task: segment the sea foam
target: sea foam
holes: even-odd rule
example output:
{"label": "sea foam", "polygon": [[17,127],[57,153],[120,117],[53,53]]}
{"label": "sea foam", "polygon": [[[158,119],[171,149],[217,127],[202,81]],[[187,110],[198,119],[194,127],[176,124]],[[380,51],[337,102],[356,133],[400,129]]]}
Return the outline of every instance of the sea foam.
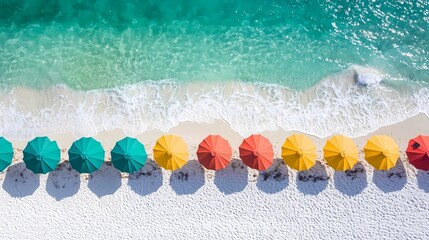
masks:
{"label": "sea foam", "polygon": [[353,65],[349,68],[355,71],[356,76],[355,78],[357,83],[364,86],[375,85],[379,84],[384,78],[385,74],[374,68],[369,67],[365,67],[357,65]]}
{"label": "sea foam", "polygon": [[174,80],[150,81],[110,89],[83,91],[74,91],[63,85],[59,85],[39,90],[20,88],[14,88],[0,97],[0,134],[15,139],[27,139],[38,135],[71,132],[77,136],[90,136],[104,130],[122,129],[126,134],[137,135],[149,130],[159,129],[165,132],[182,122],[212,122],[218,119],[226,121],[235,131],[244,136],[267,130],[297,130],[323,137],[336,133],[340,133],[352,136],[360,136],[371,132],[383,126],[398,122],[422,112],[429,116],[429,89],[424,87],[411,87],[406,91],[399,90],[383,84],[366,86],[352,83],[356,73],[352,69],[330,76],[312,88],[305,91],[294,91],[276,84],[215,82],[211,83],[180,83]]}

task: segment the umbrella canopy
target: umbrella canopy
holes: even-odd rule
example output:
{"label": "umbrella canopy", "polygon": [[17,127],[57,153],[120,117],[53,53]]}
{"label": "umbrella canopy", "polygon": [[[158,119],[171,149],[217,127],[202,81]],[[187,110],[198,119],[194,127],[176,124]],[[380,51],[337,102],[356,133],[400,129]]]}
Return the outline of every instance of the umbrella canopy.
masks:
{"label": "umbrella canopy", "polygon": [[111,159],[113,166],[122,172],[132,173],[140,170],[140,168],[144,166],[146,162],[147,158],[147,154],[143,144],[139,142],[136,138],[127,137],[117,142],[111,152]]}
{"label": "umbrella canopy", "polygon": [[12,162],[14,151],[12,145],[9,141],[2,137],[0,137],[0,170],[1,172],[5,170]]}
{"label": "umbrella canopy", "polygon": [[426,171],[429,171],[429,136],[424,136],[420,135],[410,140],[406,151],[409,161],[415,168]]}
{"label": "umbrella canopy", "polygon": [[269,140],[265,137],[259,134],[255,134],[257,135],[252,135],[245,139],[243,141],[239,148],[240,157],[245,164],[250,167],[259,170],[266,170],[272,165],[274,153],[273,151],[273,147]]}
{"label": "umbrella canopy", "polygon": [[352,139],[345,136],[339,135],[335,135],[329,139],[328,139],[323,149],[324,153],[324,157],[326,160],[328,165],[338,171],[344,171],[352,169],[354,165],[358,162],[358,150],[355,144]]}
{"label": "umbrella canopy", "polygon": [[199,145],[197,152],[197,156],[199,161],[205,168],[213,170],[219,170],[225,168],[229,164],[232,154],[232,150],[229,142],[225,139],[218,135],[210,135],[204,139]]}
{"label": "umbrella canopy", "polygon": [[68,152],[69,156],[69,162],[74,169],[81,173],[91,173],[99,169],[104,162],[105,152],[100,142],[99,142],[92,138],[86,138],[84,137],[74,142],[70,148]]}
{"label": "umbrella canopy", "polygon": [[284,163],[294,169],[300,171],[304,170],[308,170],[315,165],[316,157],[317,157],[316,148],[311,139],[307,137],[303,134],[294,134],[286,139],[282,147],[282,156]]}
{"label": "umbrella canopy", "polygon": [[52,141],[47,137],[36,137],[28,143],[23,152],[23,159],[27,168],[34,172],[36,174],[41,173],[45,174],[55,169],[60,160],[61,153],[56,141]]}
{"label": "umbrella canopy", "polygon": [[154,154],[154,158],[158,165],[168,170],[174,170],[179,169],[184,165],[185,165],[188,160],[188,155],[189,155],[186,143],[185,143],[181,137],[173,135],[164,135],[158,139],[153,149]]}
{"label": "umbrella canopy", "polygon": [[398,159],[400,154],[398,146],[392,138],[385,135],[377,135],[370,138],[367,142],[364,148],[365,157],[368,163],[378,170],[388,170],[396,165]]}

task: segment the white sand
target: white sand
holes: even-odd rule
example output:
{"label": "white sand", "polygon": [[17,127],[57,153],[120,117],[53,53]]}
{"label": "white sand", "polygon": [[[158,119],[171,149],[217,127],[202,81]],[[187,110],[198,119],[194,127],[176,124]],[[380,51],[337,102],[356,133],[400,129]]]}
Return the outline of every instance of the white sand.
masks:
{"label": "white sand", "polygon": [[[2,239],[30,238],[35,239],[111,239],[119,237],[141,239],[178,238],[199,239],[206,238],[223,239],[244,238],[283,238],[298,239],[311,238],[334,239],[429,239],[429,200],[429,174],[417,170],[407,163],[403,153],[397,167],[387,172],[374,171],[363,159],[351,173],[335,172],[324,164],[319,153],[321,162],[309,172],[299,173],[288,168],[279,160],[266,172],[258,172],[247,168],[238,160],[234,160],[227,169],[217,172],[204,170],[195,160],[191,160],[182,170],[173,173],[159,169],[152,160],[137,174],[123,176],[112,167],[106,165],[91,176],[79,175],[66,164],[50,174],[37,176],[25,169],[18,151],[14,165],[1,175],[0,210],[3,214]],[[233,149],[237,149],[242,140],[241,136],[230,129],[227,124],[219,121],[209,124],[183,123],[169,132],[182,136],[189,145],[191,159],[195,159],[195,151],[199,142],[208,134],[220,134],[229,139]],[[379,129],[375,134],[386,134],[395,138],[403,152],[409,139],[419,134],[429,135],[429,119],[422,114],[397,124]],[[97,137],[108,151],[124,134],[118,131],[100,133]],[[263,132],[275,145],[275,157],[280,159],[280,148],[284,140],[292,132]],[[137,137],[145,144],[150,157],[153,144],[162,132],[152,131]],[[62,148],[67,149],[76,138],[70,134],[49,137],[57,140]],[[355,139],[359,149],[363,147],[368,136]],[[320,153],[325,140],[313,137]],[[14,145],[21,149],[26,146],[24,141],[14,141]],[[63,158],[68,158],[65,152]]]}

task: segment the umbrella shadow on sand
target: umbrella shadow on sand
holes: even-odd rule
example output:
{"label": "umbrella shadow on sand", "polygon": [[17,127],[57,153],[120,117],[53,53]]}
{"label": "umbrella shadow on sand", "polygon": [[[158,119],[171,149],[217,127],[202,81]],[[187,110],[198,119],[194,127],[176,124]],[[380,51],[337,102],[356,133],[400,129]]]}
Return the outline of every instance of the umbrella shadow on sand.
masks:
{"label": "umbrella shadow on sand", "polygon": [[418,170],[417,175],[417,182],[418,188],[419,188],[424,191],[424,192],[429,193],[429,173],[428,171]]}
{"label": "umbrella shadow on sand", "polygon": [[11,166],[7,169],[6,174],[2,187],[11,197],[15,197],[19,198],[31,195],[36,191],[40,184],[40,177],[38,174],[34,174],[31,170],[27,169],[25,163],[21,162]]}
{"label": "umbrella shadow on sand", "polygon": [[270,193],[270,194],[279,192],[284,189],[289,185],[289,177],[288,170],[284,163],[282,159],[275,159],[271,167],[264,171],[261,171],[258,176],[256,185],[258,189],[266,193]]}
{"label": "umbrella shadow on sand", "polygon": [[155,192],[161,187],[163,183],[163,179],[162,170],[152,159],[148,159],[144,167],[142,167],[139,171],[129,175],[128,180],[128,184],[133,191],[142,196],[145,196]]}
{"label": "umbrella shadow on sand", "polygon": [[402,189],[405,185],[407,182],[407,177],[406,170],[403,163],[401,159],[399,159],[395,167],[387,171],[381,171],[375,170],[373,176],[373,183],[381,190],[386,193],[391,192],[398,191]]}
{"label": "umbrella shadow on sand", "polygon": [[248,183],[248,169],[241,160],[233,159],[225,169],[219,170],[215,172],[214,184],[215,184],[221,193],[227,194],[225,195],[243,191]]}
{"label": "umbrella shadow on sand", "polygon": [[80,178],[80,174],[75,170],[71,166],[68,162],[64,162],[59,164],[57,168],[52,172],[49,173],[48,178],[46,184],[46,190],[49,195],[53,197],[58,201],[68,197],[71,197],[79,191],[81,181]]}
{"label": "umbrella shadow on sand", "polygon": [[323,191],[327,187],[330,177],[328,174],[324,165],[318,161],[317,161],[315,165],[306,171],[302,171],[298,172],[296,179],[297,188],[301,192],[306,195],[316,195]]}
{"label": "umbrella shadow on sand", "polygon": [[170,179],[170,185],[172,189],[177,193],[175,194],[182,195],[193,194],[202,187],[205,183],[205,171],[198,161],[194,160],[190,160],[181,168],[172,172]]}
{"label": "umbrella shadow on sand", "polygon": [[113,165],[104,163],[100,168],[100,169],[94,172],[89,176],[88,187],[90,190],[100,198],[101,197],[115,193],[121,186],[121,174]]}
{"label": "umbrella shadow on sand", "polygon": [[368,184],[367,180],[367,176],[365,168],[362,164],[358,162],[354,165],[353,169],[345,171],[346,172],[340,171],[336,171],[334,174],[334,183],[337,190],[346,195],[350,196],[354,196],[362,192],[366,188]]}

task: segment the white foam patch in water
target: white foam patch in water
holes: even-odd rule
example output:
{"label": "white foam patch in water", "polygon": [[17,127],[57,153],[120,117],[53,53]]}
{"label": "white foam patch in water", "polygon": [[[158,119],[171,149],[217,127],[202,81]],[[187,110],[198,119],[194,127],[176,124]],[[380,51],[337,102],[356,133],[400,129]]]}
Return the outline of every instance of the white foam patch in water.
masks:
{"label": "white foam patch in water", "polygon": [[323,79],[320,84],[304,92],[295,92],[279,85],[242,83],[179,83],[173,80],[157,81],[149,81],[106,90],[74,91],[62,85],[40,90],[15,88],[0,97],[0,134],[13,139],[26,139],[39,135],[73,132],[76,136],[94,135],[103,130],[122,129],[126,134],[135,135],[154,129],[166,131],[182,122],[211,122],[217,119],[223,119],[236,131],[244,136],[266,130],[275,130],[281,128],[285,130],[297,130],[323,137],[338,133],[354,136],[367,134],[383,126],[402,121],[421,112],[429,116],[429,88],[423,88],[415,90],[400,91],[384,84],[365,87],[354,83],[355,74],[352,70]]}
{"label": "white foam patch in water", "polygon": [[357,65],[353,65],[349,68],[356,72],[356,82],[364,86],[375,85],[380,84],[381,81],[385,79],[385,74],[376,69],[368,67],[365,67]]}

